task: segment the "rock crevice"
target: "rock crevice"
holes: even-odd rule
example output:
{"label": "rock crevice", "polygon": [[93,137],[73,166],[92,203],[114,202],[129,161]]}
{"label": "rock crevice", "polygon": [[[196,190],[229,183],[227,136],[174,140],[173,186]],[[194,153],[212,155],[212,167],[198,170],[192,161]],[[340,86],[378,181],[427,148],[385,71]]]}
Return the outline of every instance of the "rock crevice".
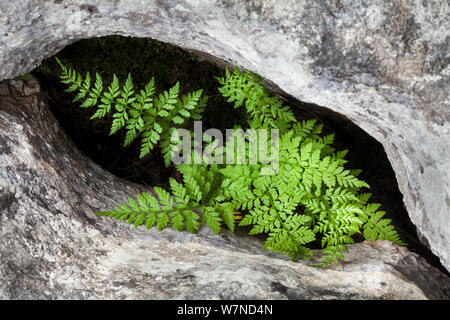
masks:
{"label": "rock crevice", "polygon": [[[421,238],[440,259],[445,268],[450,271],[450,104],[448,96],[450,89],[449,55],[450,5],[444,1],[393,1],[380,3],[369,0],[285,1],[258,1],[219,0],[195,1],[63,0],[57,1],[25,0],[0,3],[0,79],[11,79],[31,70],[67,45],[81,39],[114,34],[153,38],[203,53],[256,72],[296,99],[329,108],[344,115],[382,143],[394,170],[409,215]],[[118,247],[122,236],[140,246],[147,236],[161,240],[161,235],[131,235],[126,227],[99,222],[91,212],[125,199],[126,195],[133,194],[142,187],[124,182],[103,171],[77,151],[58,127],[39,95],[39,88],[32,78],[28,84],[19,81],[5,82],[0,86],[0,141],[1,173],[0,222],[2,237],[0,277],[7,280],[0,289],[0,296],[9,297],[63,296],[76,297],[109,296],[106,292],[89,291],[86,287],[68,276],[69,270],[88,279],[88,274],[111,276],[113,262],[101,270],[89,266],[89,250],[94,244],[112,260],[114,249],[108,250],[111,241]],[[124,294],[139,294],[129,288],[116,288],[117,297]],[[390,259],[368,244],[356,245],[378,253],[383,259]],[[274,290],[289,286],[279,279],[272,282]],[[63,257],[70,257],[72,264],[65,272]],[[101,245],[94,239],[98,233],[108,240]],[[424,290],[413,297],[431,296]],[[171,292],[162,282],[160,292]],[[44,283],[52,289],[43,290]],[[79,228],[86,233],[83,238]],[[373,291],[366,296],[376,296]]]}
{"label": "rock crevice", "polygon": [[263,242],[247,235],[234,234],[224,231],[219,237],[206,228],[196,235],[167,229],[160,233],[154,230],[136,229],[129,225],[96,216],[94,212],[114,205],[143,190],[141,186],[119,179],[105,171],[77,150],[51,114],[35,78],[25,81],[5,81],[0,86],[0,137],[2,151],[0,157],[0,297],[4,299],[431,299],[450,299],[450,278],[407,249],[385,241],[350,245],[345,262],[328,269],[318,269],[310,265],[318,262],[319,251],[312,261],[291,262],[283,256],[263,249]]}
{"label": "rock crevice", "polygon": [[0,4],[0,79],[11,78],[29,71],[67,45],[81,39],[115,34],[156,39],[208,54],[233,65],[237,64],[258,73],[298,100],[326,107],[346,116],[383,144],[396,175],[410,218],[445,267],[450,270],[450,154],[450,109],[448,95],[450,88],[449,55],[450,5],[444,1],[404,1],[398,0],[380,3],[369,0],[285,1],[240,1],[236,0],[168,1],[89,0],[27,1]]}

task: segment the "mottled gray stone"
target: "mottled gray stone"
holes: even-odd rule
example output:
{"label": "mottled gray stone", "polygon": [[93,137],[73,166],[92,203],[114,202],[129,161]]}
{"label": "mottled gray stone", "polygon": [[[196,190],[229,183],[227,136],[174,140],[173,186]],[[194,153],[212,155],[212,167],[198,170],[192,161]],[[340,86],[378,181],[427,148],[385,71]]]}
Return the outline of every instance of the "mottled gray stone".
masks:
{"label": "mottled gray stone", "polygon": [[385,241],[351,245],[345,262],[328,269],[319,269],[310,265],[318,262],[318,251],[312,261],[291,262],[283,256],[262,249],[264,243],[253,237],[225,232],[217,237],[206,227],[196,235],[167,229],[160,233],[154,230],[136,229],[124,223],[97,216],[93,212],[110,207],[143,190],[141,186],[117,178],[102,169],[77,150],[56,122],[39,90],[37,80],[32,76],[28,81],[4,81],[0,86],[0,299],[450,299],[450,278],[407,249]]}
{"label": "mottled gray stone", "polygon": [[153,38],[205,53],[230,65],[238,64],[259,74],[271,81],[283,91],[303,101],[327,107],[346,116],[382,143],[395,172],[410,218],[417,228],[420,237],[441,260],[444,266],[450,271],[450,124],[450,66],[450,7],[448,1],[435,1],[315,0],[250,0],[161,1],[141,0],[25,0],[21,1],[4,1],[0,3],[0,79],[11,78],[33,69],[44,59],[53,55],[65,46],[79,39],[115,34]]}

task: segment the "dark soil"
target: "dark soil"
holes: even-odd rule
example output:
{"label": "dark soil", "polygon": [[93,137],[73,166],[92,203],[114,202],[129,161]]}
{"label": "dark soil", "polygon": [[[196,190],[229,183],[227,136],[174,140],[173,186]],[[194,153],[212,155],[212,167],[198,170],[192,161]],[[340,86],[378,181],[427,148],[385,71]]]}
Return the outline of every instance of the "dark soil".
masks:
{"label": "dark soil", "polygon": [[[154,75],[158,90],[166,90],[179,81],[182,94],[202,88],[209,99],[203,120],[203,129],[214,128],[222,129],[233,128],[236,123],[245,124],[245,112],[234,109],[217,91],[218,84],[214,77],[223,75],[223,70],[216,65],[180,48],[150,39],[128,38],[117,36],[109,36],[80,41],[66,48],[56,55],[61,60],[83,74],[89,71],[91,75],[97,72],[102,75],[105,84],[112,80],[112,75],[116,74],[123,83],[130,72],[136,88],[142,88]],[[124,137],[123,133],[109,136],[111,120],[107,118],[100,120],[89,120],[93,113],[94,109],[80,109],[78,103],[72,103],[73,94],[64,92],[66,86],[60,83],[58,78],[60,70],[53,57],[32,72],[40,81],[54,114],[78,147],[97,163],[119,177],[149,186],[166,186],[168,178],[177,176],[176,170],[172,167],[166,168],[158,149],[139,161],[139,141],[136,141],[126,148],[122,147]],[[298,119],[308,119],[315,118],[324,125],[324,133],[335,133],[335,145],[338,150],[348,149],[348,168],[363,169],[360,178],[371,186],[372,202],[381,203],[383,209],[396,227],[402,240],[406,242],[410,250],[423,256],[431,264],[448,274],[435,255],[418,240],[415,227],[411,222],[404,206],[394,173],[381,144],[345,117],[328,109],[300,102],[288,96],[282,96],[295,112]],[[363,241],[362,237],[356,237],[356,241]]]}

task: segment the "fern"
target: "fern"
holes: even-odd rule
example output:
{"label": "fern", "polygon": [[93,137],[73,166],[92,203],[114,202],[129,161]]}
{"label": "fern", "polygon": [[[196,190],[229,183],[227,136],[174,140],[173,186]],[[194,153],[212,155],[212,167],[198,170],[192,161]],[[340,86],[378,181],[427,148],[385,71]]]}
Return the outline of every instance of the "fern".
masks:
{"label": "fern", "polygon": [[361,221],[364,223],[363,230],[364,235],[365,239],[370,241],[381,240],[388,240],[396,243],[400,245],[405,245],[407,244],[400,240],[399,236],[392,225],[390,219],[381,219],[385,215],[385,211],[377,211],[381,204],[374,203],[370,203],[365,205],[364,209],[360,216]]}
{"label": "fern", "polygon": [[[243,168],[228,165],[223,169],[225,194],[238,209],[249,210],[240,225],[254,225],[252,233],[268,233],[266,248],[285,253],[293,259],[299,256],[305,258],[311,253],[304,245],[321,236],[321,245],[325,248],[321,266],[326,266],[343,258],[343,252],[347,251],[346,245],[354,242],[352,236],[362,230],[366,240],[389,240],[404,246],[389,219],[382,219],[384,211],[377,211],[379,204],[367,204],[370,194],[359,195],[361,188],[370,188],[367,183],[357,178],[358,170],[349,170],[345,168],[347,150],[335,152],[332,146],[334,135],[321,136],[322,126],[317,124],[315,120],[310,120],[300,123],[287,115],[283,120],[283,134],[280,139],[280,165],[277,175],[260,176],[258,167],[247,165]],[[263,84],[255,74],[241,74],[236,68],[232,75],[226,70],[226,79],[218,79],[223,86],[220,90],[237,107],[245,105],[251,118],[250,123],[269,127],[277,121],[276,115],[283,113],[288,115],[292,114],[287,107],[280,108],[280,103],[276,98],[270,97],[265,89],[259,87]],[[273,101],[273,112],[269,113],[254,110]]]}
{"label": "fern", "polygon": [[233,102],[236,109],[244,105],[251,118],[250,125],[253,128],[275,128],[283,130],[289,127],[289,123],[296,120],[292,112],[289,107],[283,105],[282,100],[275,96],[270,96],[262,81],[260,77],[250,72],[245,73],[241,73],[237,67],[232,74],[227,68],[224,78],[217,77],[218,82],[222,85],[218,91],[226,98],[228,102]]}
{"label": "fern", "polygon": [[[328,155],[324,157],[321,153],[325,145],[318,142],[314,143],[307,137],[294,136],[294,131],[290,130],[280,138],[280,161],[278,173],[273,175],[260,175],[260,165],[228,165],[220,171],[224,176],[223,188],[226,199],[232,203],[238,210],[248,210],[248,214],[242,220],[241,225],[253,225],[252,233],[268,233],[266,248],[285,253],[293,259],[299,257],[306,258],[311,252],[303,245],[314,241],[317,237],[317,233],[322,234],[322,243],[323,247],[334,246],[338,247],[352,242],[350,236],[359,231],[362,223],[358,215],[364,213],[356,195],[358,189],[368,185],[364,182],[358,179],[343,168],[343,160],[333,155]],[[314,119],[304,124],[309,127]],[[298,211],[303,206],[303,212]]]}
{"label": "fern", "polygon": [[112,210],[99,212],[97,214],[120,220],[125,220],[136,227],[144,225],[149,229],[155,226],[160,231],[170,226],[179,231],[186,230],[192,233],[196,233],[202,224],[209,226],[218,235],[223,223],[234,232],[234,216],[232,208],[228,205],[220,201],[223,197],[217,181],[219,174],[217,165],[199,165],[195,166],[185,165],[178,165],[178,169],[183,175],[183,184],[170,177],[170,191],[157,187],[153,188],[158,198],[146,192],[137,195],[137,201],[132,198],[128,198],[128,203],[117,206]]}
{"label": "fern", "polygon": [[[145,225],[147,229],[155,227],[160,231],[170,226],[179,231],[186,230],[195,234],[202,225],[209,226],[217,235],[225,224],[233,232],[236,220],[240,220],[239,226],[251,226],[250,234],[266,234],[265,248],[288,255],[292,260],[311,257],[312,252],[306,245],[318,239],[324,249],[320,266],[327,266],[342,260],[349,244],[354,243],[352,236],[360,232],[369,241],[383,239],[404,245],[388,218],[384,219],[385,212],[379,210],[380,204],[369,203],[370,194],[361,192],[370,186],[358,177],[360,170],[346,169],[346,150],[336,151],[333,147],[334,135],[322,135],[322,126],[314,120],[297,121],[289,107],[283,105],[282,100],[269,94],[260,77],[250,72],[242,73],[237,68],[232,72],[226,69],[225,76],[216,78],[221,85],[219,91],[236,108],[245,107],[249,117],[248,123],[251,128],[280,129],[278,170],[271,175],[263,175],[261,169],[269,166],[262,164],[251,164],[248,156],[243,164],[210,165],[206,163],[199,165],[180,165],[176,166],[182,177],[179,181],[169,178],[170,190],[154,187],[155,195],[145,192],[108,211],[102,211],[97,214],[125,221],[137,227]],[[91,119],[104,117],[113,110],[111,134],[125,129],[125,145],[132,143],[138,136],[142,137],[140,157],[146,156],[156,144],[160,144],[167,165],[170,165],[170,153],[174,142],[169,139],[175,126],[184,125],[188,119],[200,120],[207,101],[200,90],[179,97],[179,83],[156,96],[154,78],[136,94],[130,74],[121,88],[116,76],[105,91],[101,77],[96,73],[93,86],[88,72],[84,78],[71,68],[67,68],[58,60],[62,70],[61,77],[63,83],[70,85],[67,91],[77,93],[73,101],[82,100],[81,107],[98,107]],[[249,155],[250,145],[247,137],[245,154]],[[226,155],[229,140],[220,151]]]}
{"label": "fern", "polygon": [[124,146],[130,145],[137,137],[141,136],[140,158],[146,156],[159,142],[163,145],[162,150],[166,159],[170,158],[171,150],[169,141],[170,137],[169,132],[171,127],[175,125],[179,126],[185,124],[187,119],[200,119],[207,102],[207,97],[202,95],[202,90],[195,91],[180,97],[178,83],[168,90],[156,95],[155,82],[153,77],[144,88],[137,93],[134,87],[131,75],[129,74],[124,84],[120,86],[119,80],[114,74],[112,83],[104,90],[103,80],[99,74],[95,73],[95,83],[92,85],[89,71],[84,77],[72,68],[64,65],[57,57],[56,59],[61,68],[61,82],[70,86],[65,92],[77,92],[72,102],[82,101],[80,107],[85,108],[94,107],[98,108],[90,119],[97,119],[105,117],[112,111],[112,120],[110,135],[117,133],[121,128],[125,130]]}

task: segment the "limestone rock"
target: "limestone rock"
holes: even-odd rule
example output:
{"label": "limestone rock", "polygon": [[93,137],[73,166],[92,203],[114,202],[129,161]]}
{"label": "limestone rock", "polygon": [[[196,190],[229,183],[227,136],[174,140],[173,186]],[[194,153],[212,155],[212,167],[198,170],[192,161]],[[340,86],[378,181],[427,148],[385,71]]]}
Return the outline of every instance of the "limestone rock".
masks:
{"label": "limestone rock", "polygon": [[334,0],[320,1],[308,0],[266,1],[214,0],[197,1],[103,0],[24,0],[0,3],[0,79],[11,78],[29,71],[67,45],[79,39],[114,34],[142,37],[149,37],[201,52],[232,65],[237,64],[258,73],[275,84],[283,91],[302,101],[327,107],[346,116],[382,143],[394,169],[410,218],[417,228],[420,237],[441,260],[444,266],[450,271],[450,111],[449,93],[450,89],[450,6],[448,1],[410,1]]}
{"label": "limestone rock", "polygon": [[136,229],[126,224],[94,215],[95,211],[108,208],[143,190],[141,186],[117,178],[102,169],[78,151],[55,120],[40,92],[36,79],[32,77],[26,81],[18,80],[4,81],[0,87],[0,299],[450,299],[450,279],[445,275],[405,248],[383,241],[351,245],[345,262],[328,269],[318,269],[310,265],[318,260],[293,262],[275,253],[263,250],[261,241],[251,237],[224,232],[218,237],[205,227],[196,235],[167,230],[160,233],[154,230]]}

